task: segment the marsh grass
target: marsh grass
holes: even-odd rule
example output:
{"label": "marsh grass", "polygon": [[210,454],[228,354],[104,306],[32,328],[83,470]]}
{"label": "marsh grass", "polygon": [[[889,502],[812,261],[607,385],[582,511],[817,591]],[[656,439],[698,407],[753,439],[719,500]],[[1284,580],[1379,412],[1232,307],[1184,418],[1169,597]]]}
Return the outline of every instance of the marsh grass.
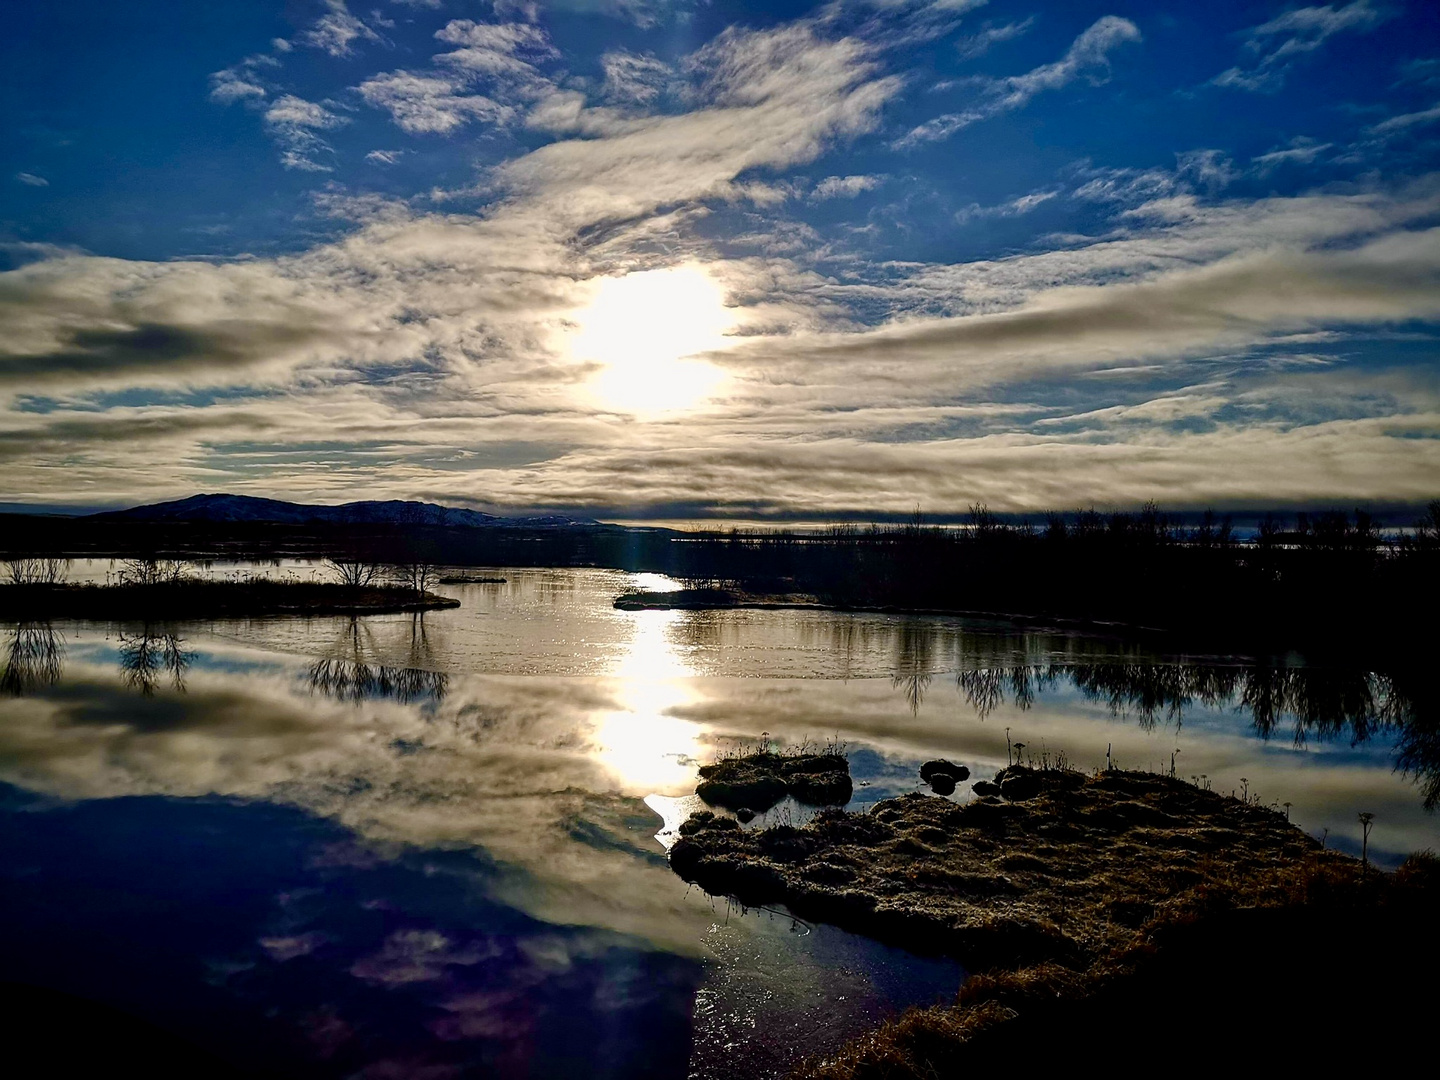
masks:
{"label": "marsh grass", "polygon": [[807,739],[798,744],[772,750],[768,732],[763,734],[758,745],[738,742],[720,754],[715,762],[700,767],[696,794],[709,805],[764,813],[778,804],[788,795],[798,802],[810,805],[841,805],[850,800],[853,789],[844,742],[836,738],[818,744]]}
{"label": "marsh grass", "polygon": [[1359,871],[1359,863],[1322,845],[1285,820],[1284,812],[1163,775],[1114,769],[1090,775],[1057,766],[1052,754],[1048,769],[1013,764],[1000,772],[986,794],[965,805],[916,793],[882,801],[866,814],[824,809],[804,828],[782,826],[742,832],[726,819],[690,819],[671,853],[671,868],[687,881],[750,906],[782,904],[802,918],[828,922],[916,952],[950,955],[973,970],[1011,969],[1055,962],[1079,973],[1142,942],[1151,928],[1216,908],[1284,907],[1305,875]]}
{"label": "marsh grass", "polygon": [[953,1005],[911,1010],[841,1049],[801,1066],[797,1080],[932,1080],[986,1069],[1072,1065],[1083,1048],[1103,1047],[1130,1060],[1165,1061],[1180,1045],[1200,1045],[1278,1067],[1304,1064],[1332,1071],[1336,1060],[1369,1052],[1362,1043],[1341,1047],[1325,1037],[1261,1041],[1237,1017],[1254,1007],[1270,1031],[1309,1030],[1332,996],[1360,986],[1393,1031],[1425,1028],[1431,997],[1414,979],[1440,962],[1440,863],[1431,852],[1412,856],[1395,874],[1380,873],[1304,834],[1244,782],[1234,797],[1212,791],[1207,776],[1188,783],[1167,774],[1108,769],[1088,776],[1048,757],[1048,767],[1009,766],[996,776],[998,792],[962,806],[916,793],[880,802],[868,815],[823,809],[809,825],[745,832],[710,814],[692,816],[671,854],[672,869],[683,878],[745,907],[783,907],[803,919],[828,922],[916,952],[952,955],[972,971]]}
{"label": "marsh grass", "polygon": [[1413,856],[1393,874],[1367,874],[1355,859],[1323,860],[1277,869],[1266,896],[1231,902],[1221,880],[1184,911],[1151,921],[1135,939],[1108,952],[1083,969],[1052,962],[970,975],[953,1004],[911,1010],[835,1051],[809,1060],[792,1075],[792,1080],[934,1080],[1019,1065],[1028,1070],[1073,1066],[1085,1051],[1096,1051],[1115,1068],[1137,1071],[1141,1063],[1168,1063],[1173,1069],[1184,1047],[1201,1047],[1210,1061],[1244,1060],[1249,1068],[1334,1075],[1351,1064],[1374,1068],[1378,1051],[1369,1041],[1341,1039],[1320,1029],[1338,1001],[1363,1000],[1364,1008],[1400,1040],[1418,1039],[1432,1024],[1433,998],[1419,973],[1432,971],[1440,955],[1440,936],[1432,919],[1440,893],[1440,860],[1428,851]]}

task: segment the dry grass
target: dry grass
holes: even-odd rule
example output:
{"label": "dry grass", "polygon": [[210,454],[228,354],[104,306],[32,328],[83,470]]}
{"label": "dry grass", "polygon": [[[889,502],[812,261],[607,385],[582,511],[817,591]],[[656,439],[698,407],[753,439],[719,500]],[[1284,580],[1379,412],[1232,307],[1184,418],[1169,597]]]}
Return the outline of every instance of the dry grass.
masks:
{"label": "dry grass", "polygon": [[1138,941],[1146,924],[1174,919],[1219,902],[1247,906],[1284,902],[1290,874],[1345,858],[1327,851],[1276,812],[1162,776],[1108,771],[1092,778],[1070,770],[1037,771],[1014,766],[1000,776],[1005,797],[989,795],[962,806],[929,796],[909,795],[879,803],[867,816],[823,810],[810,825],[743,832],[709,821],[693,821],[671,854],[674,871],[709,891],[755,905],[785,904],[802,917],[827,921],[916,951],[951,955],[974,968],[1056,962],[1079,968]]}
{"label": "dry grass", "polygon": [[1434,857],[1415,857],[1394,875],[1381,874],[1319,844],[1271,810],[1162,776],[1117,772],[1088,776],[1072,771],[1011,768],[999,778],[1008,797],[990,796],[964,806],[914,794],[880,803],[867,815],[824,810],[811,825],[745,832],[720,819],[692,819],[672,853],[672,867],[685,879],[749,905],[784,904],[801,917],[829,922],[919,952],[949,954],[972,970],[954,1006],[914,1010],[797,1074],[809,1080],[904,1080],[945,1077],[1008,1062],[1020,1045],[1028,1056],[1059,1063],[1063,1045],[1094,1039],[1094,1030],[1124,1026],[1124,1039],[1164,1055],[1169,1031],[1188,1031],[1194,1038],[1232,1039],[1236,1000],[1257,1000],[1301,1026],[1311,1021],[1309,997],[1347,975],[1326,943],[1342,942],[1341,959],[1393,1017],[1405,1014],[1414,956],[1440,959],[1435,920],[1440,873]]}

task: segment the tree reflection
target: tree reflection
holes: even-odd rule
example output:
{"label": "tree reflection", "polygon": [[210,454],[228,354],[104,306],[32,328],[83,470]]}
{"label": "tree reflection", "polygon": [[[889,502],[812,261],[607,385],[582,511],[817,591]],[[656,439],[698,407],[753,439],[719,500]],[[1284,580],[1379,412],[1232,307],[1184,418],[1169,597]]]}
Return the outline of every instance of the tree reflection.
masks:
{"label": "tree reflection", "polygon": [[[931,627],[934,642],[949,636],[953,647],[957,689],[965,703],[982,720],[1005,703],[1028,711],[1037,693],[1067,681],[1090,700],[1103,703],[1114,717],[1132,720],[1147,731],[1162,723],[1179,728],[1189,708],[1232,709],[1249,713],[1256,733],[1266,741],[1287,727],[1297,747],[1313,738],[1326,741],[1347,737],[1354,745],[1385,737],[1395,739],[1396,768],[1419,783],[1427,809],[1440,805],[1440,706],[1432,680],[1408,665],[1391,672],[1376,672],[1335,664],[1307,666],[1274,660],[1197,662],[1151,655],[1133,646],[1058,634],[1029,636]],[[899,661],[891,681],[904,691],[912,710],[917,708],[929,677],[921,660],[939,647],[932,643],[928,650],[916,644],[913,627],[898,629]]]}
{"label": "tree reflection", "polygon": [[22,696],[34,693],[59,682],[64,666],[64,638],[48,623],[20,623],[13,628],[7,646],[4,670],[0,674],[0,691],[11,696]]}
{"label": "tree reflection", "polygon": [[184,649],[184,639],[170,630],[158,630],[146,624],[139,634],[121,631],[119,638],[119,655],[122,677],[126,685],[146,696],[151,696],[167,675],[174,690],[184,693],[185,689],[185,677],[192,661],[192,655]]}
{"label": "tree reflection", "polygon": [[932,666],[936,637],[933,627],[927,624],[908,620],[900,624],[897,636],[895,670],[892,676],[892,685],[903,690],[912,713],[917,713],[933,675]]}
{"label": "tree reflection", "polygon": [[310,690],[338,700],[352,703],[376,699],[387,699],[407,703],[429,700],[438,703],[448,692],[449,675],[421,666],[434,662],[434,652],[430,644],[423,614],[414,614],[411,620],[408,655],[409,666],[391,666],[371,662],[368,657],[375,651],[369,625],[360,618],[349,618],[346,628],[329,655],[315,661],[308,670],[308,685]]}

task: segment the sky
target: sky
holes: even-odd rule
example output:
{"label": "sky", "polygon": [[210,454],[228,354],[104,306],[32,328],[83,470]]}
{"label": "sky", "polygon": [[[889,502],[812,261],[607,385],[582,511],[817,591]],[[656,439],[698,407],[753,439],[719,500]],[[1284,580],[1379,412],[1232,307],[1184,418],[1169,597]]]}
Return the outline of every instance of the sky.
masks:
{"label": "sky", "polygon": [[134,0],[65,0],[11,11],[0,54],[0,502],[101,508],[221,491],[314,502],[410,497],[498,512],[562,510],[613,520],[825,520],[922,513],[941,520],[978,503],[1009,512],[1156,503],[1174,509],[1421,504],[1440,492],[1440,8],[1415,0],[1324,4],[869,0],[751,5],[715,0]]}

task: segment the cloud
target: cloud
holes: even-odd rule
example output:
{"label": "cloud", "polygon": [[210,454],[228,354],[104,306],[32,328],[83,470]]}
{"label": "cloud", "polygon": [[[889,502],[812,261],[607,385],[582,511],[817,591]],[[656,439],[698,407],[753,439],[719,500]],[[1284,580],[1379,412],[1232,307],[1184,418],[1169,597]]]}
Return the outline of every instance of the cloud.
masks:
{"label": "cloud", "polygon": [[1252,158],[1251,163],[1264,174],[1284,165],[1307,165],[1313,162],[1323,153],[1332,147],[1332,143],[1320,143],[1305,136],[1298,136],[1290,141],[1288,145]]}
{"label": "cloud", "polygon": [[1001,204],[985,207],[973,203],[955,214],[956,220],[963,224],[976,219],[998,217],[1012,217],[1025,214],[1051,200],[1061,193],[1057,190],[1033,192]]}
{"label": "cloud", "polygon": [[1247,61],[1224,71],[1212,80],[1213,85],[1252,91],[1276,90],[1280,87],[1297,59],[1319,48],[1331,37],[1340,32],[1367,30],[1390,17],[1390,12],[1373,8],[1368,0],[1355,0],[1344,7],[1322,6],[1293,9],[1248,31],[1243,50],[1248,56]]}
{"label": "cloud", "polygon": [[211,380],[234,378],[243,369],[260,369],[292,362],[324,344],[342,341],[356,313],[341,314],[324,287],[288,279],[275,265],[178,263],[159,266],[113,259],[68,256],[32,264],[0,276],[0,321],[7,333],[0,350],[0,386],[82,383],[95,386],[143,384],[147,377]]}
{"label": "cloud", "polygon": [[526,23],[484,24],[465,19],[453,20],[435,34],[437,40],[462,47],[435,57],[436,62],[455,66],[478,75],[499,79],[529,80],[535,76],[534,60],[559,56],[542,29]]}
{"label": "cloud", "polygon": [[[279,61],[272,55],[262,53],[249,56],[229,68],[212,73],[209,78],[211,88],[209,98],[216,103],[227,105],[237,102],[254,102],[266,97],[267,91],[262,74],[263,69],[279,68]],[[286,51],[290,46],[280,49],[277,38],[276,51]]]}
{"label": "cloud", "polygon": [[309,46],[323,51],[334,57],[343,57],[351,55],[353,42],[358,40],[369,41],[379,41],[379,35],[349,11],[345,0],[324,0],[327,11],[307,30],[300,35],[300,40]]}
{"label": "cloud", "polygon": [[1415,112],[1393,116],[1369,128],[1369,134],[1386,136],[1409,130],[1414,127],[1440,121],[1440,103],[1432,108]]}
{"label": "cloud", "polygon": [[687,200],[744,196],[735,182],[746,171],[789,166],[814,160],[833,139],[874,129],[880,107],[898,91],[899,81],[890,77],[873,78],[875,67],[865,44],[850,38],[831,42],[818,37],[810,26],[799,24],[762,32],[728,30],[686,60],[693,111],[679,115],[636,117],[585,107],[577,96],[564,97],[565,110],[552,116],[591,137],[555,142],[494,170],[494,179],[506,188],[557,209],[565,222],[623,220]]}
{"label": "cloud", "polygon": [[[518,116],[518,105],[553,92],[553,84],[539,72],[534,62],[558,55],[542,29],[526,23],[485,24],[466,19],[452,20],[434,34],[437,40],[460,47],[434,56],[435,68],[419,73],[401,70],[369,77],[356,88],[368,105],[388,111],[397,125],[409,133],[448,134],[474,121],[504,126]],[[490,95],[473,92],[473,85],[483,81],[492,85]]]}
{"label": "cloud", "polygon": [[265,88],[233,69],[227,69],[210,75],[211,86],[210,95],[211,100],[221,104],[231,104],[238,101],[263,98],[267,95]]}
{"label": "cloud", "polygon": [[464,81],[436,75],[426,76],[399,70],[364,80],[357,89],[370,106],[386,110],[401,129],[412,134],[430,133],[447,134],[474,120],[505,124],[514,114],[514,109],[483,95],[466,93]]}
{"label": "cloud", "polygon": [[[473,122],[530,126],[517,137],[546,144],[485,166],[466,185],[406,199],[347,186],[326,183],[312,212],[355,224],[303,252],[218,263],[105,260],[52,251],[0,279],[0,451],[10,495],[53,492],[56,469],[97,499],[169,496],[223,487],[332,502],[366,493],[520,507],[799,513],[926,508],[963,511],[966,499],[1041,505],[1054,497],[1126,501],[1174,476],[1176,497],[1203,499],[1267,484],[1344,499],[1368,476],[1375,498],[1412,491],[1430,460],[1435,411],[1424,394],[1381,393],[1364,357],[1374,337],[1435,316],[1434,235],[1419,230],[1440,210],[1440,181],[1358,180],[1343,190],[1289,198],[1224,198],[1242,170],[1213,147],[1184,152],[1162,167],[1077,164],[1040,189],[959,216],[1011,218],[1044,206],[1086,222],[1091,233],[1049,236],[1005,257],[924,263],[867,254],[872,215],[799,203],[898,187],[899,177],[837,169],[845,142],[874,133],[903,83],[885,68],[896,55],[819,17],[762,30],[730,30],[673,63],[618,50],[601,59],[605,80],[550,71],[550,41],[526,23],[446,21],[441,56],[477,49],[476,58],[374,75],[356,93],[412,133],[452,133]],[[727,379],[693,411],[621,423],[593,390],[594,365],[571,354],[572,324],[603,276],[680,263],[704,268],[724,295],[737,329],[713,362]],[[313,101],[273,88],[244,100],[286,152],[318,169],[332,162],[324,140],[349,118],[333,100]],[[1116,26],[1080,37],[1060,62],[982,85],[980,105],[1004,108],[1065,80],[1095,75],[1128,33]],[[1356,385],[1308,391],[1313,409],[1255,381],[1285,358],[1351,371]],[[1249,163],[1251,179],[1273,161],[1298,160],[1317,145],[1295,141]],[[1350,454],[1331,472],[1309,459],[1282,478],[1283,453]],[[394,164],[400,150],[369,151],[372,165]],[[1223,471],[1203,478],[1196,460]]]}
{"label": "cloud", "polygon": [[1040,93],[1061,88],[1083,75],[1093,84],[1103,83],[1108,76],[1110,52],[1121,45],[1142,41],[1142,36],[1133,22],[1116,16],[1104,16],[1079,35],[1059,61],[1037,67],[1022,75],[980,80],[982,89],[980,102],[961,112],[942,115],[914,128],[894,145],[901,149],[947,138],[970,124],[1022,107]]}
{"label": "cloud", "polygon": [[43,177],[29,172],[17,172],[15,176],[16,181],[27,186],[38,187],[45,187],[49,186],[49,181]]}
{"label": "cloud", "polygon": [[976,34],[959,38],[955,43],[960,59],[965,60],[975,59],[987,53],[993,46],[1019,37],[1028,32],[1034,22],[1034,15],[1019,22],[1014,22],[998,26],[986,25]]}
{"label": "cloud", "polygon": [[264,123],[266,130],[282,149],[281,162],[287,168],[313,172],[330,171],[330,167],[315,160],[317,154],[332,152],[331,147],[315,132],[333,129],[344,125],[348,121],[319,104],[288,94],[276,99],[264,112]]}
{"label": "cloud", "polygon": [[623,104],[647,106],[653,104],[674,77],[674,73],[670,66],[649,54],[638,54],[622,50],[611,50],[601,56],[601,64],[605,74],[602,93],[609,100]]}
{"label": "cloud", "polygon": [[816,184],[811,194],[812,199],[851,198],[877,187],[882,182],[883,177],[872,175],[849,175],[847,176],[830,176],[823,179]]}

